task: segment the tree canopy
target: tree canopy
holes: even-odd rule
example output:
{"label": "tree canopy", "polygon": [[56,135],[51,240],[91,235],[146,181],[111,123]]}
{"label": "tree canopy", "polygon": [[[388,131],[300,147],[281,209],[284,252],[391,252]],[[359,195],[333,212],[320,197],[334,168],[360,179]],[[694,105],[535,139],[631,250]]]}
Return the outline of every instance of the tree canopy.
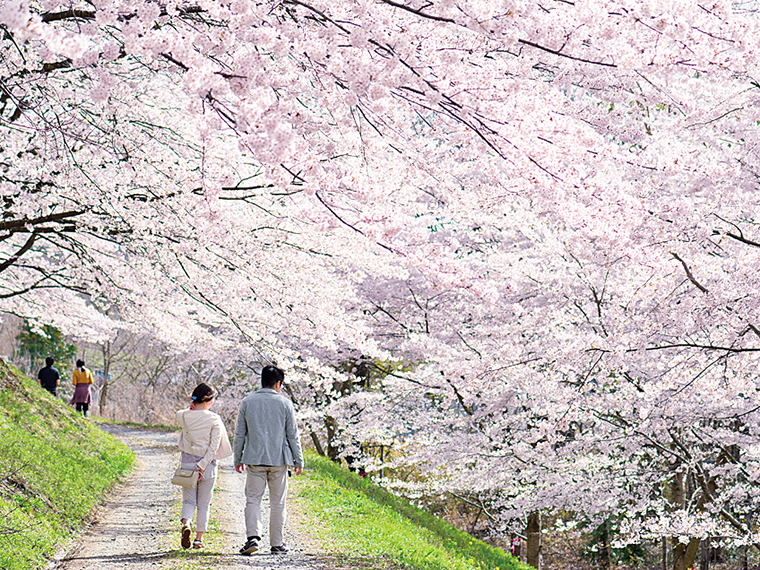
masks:
{"label": "tree canopy", "polygon": [[564,508],[601,518],[622,513],[627,539],[677,535],[685,545],[708,536],[728,536],[740,543],[757,544],[758,457],[758,219],[758,5],[754,2],[392,0],[23,1],[0,2],[2,72],[0,86],[0,309],[72,329],[90,341],[109,337],[117,326],[145,329],[180,350],[263,361],[274,358],[328,394],[347,360],[396,361],[380,391],[362,390],[328,401],[342,430],[406,440],[408,455],[445,488],[464,487],[491,493],[494,520],[505,526],[535,510]]}

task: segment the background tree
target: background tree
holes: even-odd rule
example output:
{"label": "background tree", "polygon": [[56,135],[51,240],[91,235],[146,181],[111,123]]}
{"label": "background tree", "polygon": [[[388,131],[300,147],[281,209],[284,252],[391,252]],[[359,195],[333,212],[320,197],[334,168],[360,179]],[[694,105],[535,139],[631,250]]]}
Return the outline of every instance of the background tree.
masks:
{"label": "background tree", "polygon": [[76,355],[77,348],[75,344],[68,342],[60,330],[51,325],[37,325],[28,321],[24,321],[22,330],[17,336],[17,362],[23,362],[27,373],[36,378],[37,371],[45,365],[45,359],[51,355],[56,361],[55,365],[63,377],[67,371],[73,368],[73,359]]}

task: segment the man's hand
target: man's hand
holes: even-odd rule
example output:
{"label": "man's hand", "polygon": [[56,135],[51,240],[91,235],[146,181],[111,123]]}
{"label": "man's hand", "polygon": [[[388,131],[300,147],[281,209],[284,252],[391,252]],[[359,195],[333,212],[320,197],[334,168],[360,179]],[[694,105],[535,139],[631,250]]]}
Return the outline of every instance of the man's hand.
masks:
{"label": "man's hand", "polygon": [[294,469],[294,473],[296,476],[301,475],[303,471],[303,467],[299,466],[295,466]]}
{"label": "man's hand", "polygon": [[244,473],[245,471],[245,466],[241,464],[242,465],[235,465],[234,470],[239,473]]}

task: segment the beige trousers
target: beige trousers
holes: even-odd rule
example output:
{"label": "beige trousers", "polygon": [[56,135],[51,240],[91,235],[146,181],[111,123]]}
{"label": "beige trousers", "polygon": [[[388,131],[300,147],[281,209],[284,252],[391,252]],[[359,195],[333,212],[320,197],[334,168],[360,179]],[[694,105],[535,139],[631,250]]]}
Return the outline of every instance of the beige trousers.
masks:
{"label": "beige trousers", "polygon": [[[217,467],[216,462],[212,462],[208,467],[196,487],[191,488],[185,487],[182,488],[183,496],[183,501],[181,513],[181,518],[192,521],[197,508],[196,530],[199,532],[206,532],[209,518],[210,505],[213,495],[214,487],[217,474]],[[197,463],[182,463],[183,469],[195,469]]]}
{"label": "beige trousers", "polygon": [[262,538],[262,523],[261,502],[266,488],[269,487],[270,514],[269,521],[270,546],[279,546],[283,545],[283,532],[287,514],[286,509],[286,502],[288,483],[288,466],[258,466],[246,465],[247,476],[245,489],[246,501],[245,512],[246,532],[248,537],[255,536]]}

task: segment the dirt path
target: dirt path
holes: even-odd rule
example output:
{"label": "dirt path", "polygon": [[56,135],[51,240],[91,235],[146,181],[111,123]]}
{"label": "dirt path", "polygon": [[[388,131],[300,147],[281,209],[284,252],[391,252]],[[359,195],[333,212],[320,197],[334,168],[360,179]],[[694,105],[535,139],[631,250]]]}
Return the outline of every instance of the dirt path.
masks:
{"label": "dirt path", "polygon": [[[177,434],[107,425],[106,429],[130,447],[137,455],[137,467],[126,483],[100,510],[91,528],[50,567],[57,570],[153,570],[157,567],[170,569],[205,568],[245,569],[320,570],[332,568],[327,559],[308,550],[308,537],[296,535],[298,515],[289,501],[289,522],[285,538],[291,552],[286,555],[270,555],[268,548],[248,558],[237,553],[245,538],[243,519],[243,494],[244,476],[235,473],[229,459],[222,462],[212,505],[212,518],[206,549],[184,551],[179,544],[179,506],[182,497],[179,488],[170,484],[170,476],[178,460],[176,449]],[[269,544],[265,534],[264,545]]]}

